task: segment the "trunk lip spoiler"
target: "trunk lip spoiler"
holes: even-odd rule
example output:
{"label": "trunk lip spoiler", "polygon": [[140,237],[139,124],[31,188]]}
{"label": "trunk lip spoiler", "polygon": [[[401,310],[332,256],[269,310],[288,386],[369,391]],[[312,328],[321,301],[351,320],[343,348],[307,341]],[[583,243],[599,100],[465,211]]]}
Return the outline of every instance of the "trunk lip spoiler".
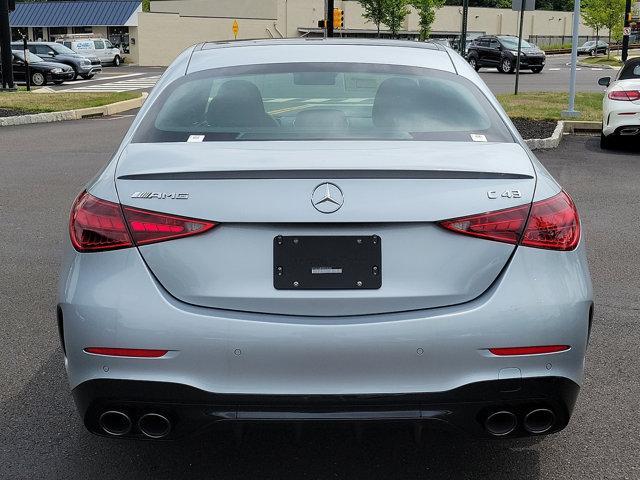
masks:
{"label": "trunk lip spoiler", "polygon": [[515,173],[451,170],[434,170],[350,169],[346,170],[300,169],[298,170],[235,170],[213,171],[198,171],[178,172],[178,171],[125,174],[117,177],[118,180],[238,180],[261,179],[321,179],[325,178],[338,179],[535,179],[534,175]]}

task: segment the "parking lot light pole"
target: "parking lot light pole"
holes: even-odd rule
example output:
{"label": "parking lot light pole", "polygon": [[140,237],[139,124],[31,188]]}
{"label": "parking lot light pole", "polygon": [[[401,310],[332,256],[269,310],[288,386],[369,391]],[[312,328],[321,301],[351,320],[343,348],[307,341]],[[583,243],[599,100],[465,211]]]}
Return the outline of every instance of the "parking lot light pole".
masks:
{"label": "parking lot light pole", "polygon": [[514,94],[518,96],[519,88],[520,67],[521,57],[522,41],[525,6],[525,0],[522,0],[520,8],[519,27],[518,44],[516,65],[515,89]]}
{"label": "parking lot light pole", "polygon": [[626,0],[625,14],[624,25],[624,30],[621,59],[624,63],[627,60],[630,40],[631,10],[631,0]]}
{"label": "parking lot light pole", "polygon": [[334,33],[333,23],[334,5],[334,0],[327,0],[326,24],[326,34],[328,38],[332,38]]}
{"label": "parking lot light pole", "polygon": [[2,90],[5,91],[7,90],[12,91],[16,90],[13,77],[11,46],[11,33],[9,23],[9,4],[8,0],[0,0],[0,48],[2,72]]}
{"label": "parking lot light pole", "polygon": [[468,20],[469,0],[463,0],[462,17],[461,31],[460,40],[460,55],[465,56],[466,51],[466,43],[468,27]]}
{"label": "parking lot light pole", "polygon": [[562,112],[562,115],[566,117],[578,117],[581,113],[575,110],[576,81],[577,67],[578,29],[579,31],[580,13],[580,0],[575,0],[574,5],[572,41],[571,64],[571,69],[569,91],[569,103],[568,110]]}

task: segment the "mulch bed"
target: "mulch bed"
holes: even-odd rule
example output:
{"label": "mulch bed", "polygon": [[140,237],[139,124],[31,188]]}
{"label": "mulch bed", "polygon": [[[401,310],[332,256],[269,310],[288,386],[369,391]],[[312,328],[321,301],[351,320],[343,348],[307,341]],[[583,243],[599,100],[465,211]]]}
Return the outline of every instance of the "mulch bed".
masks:
{"label": "mulch bed", "polygon": [[521,118],[514,118],[512,121],[524,139],[542,139],[551,137],[557,125],[557,122],[545,120],[533,120]]}
{"label": "mulch bed", "polygon": [[0,117],[8,117],[15,116],[24,115],[28,114],[28,112],[17,110],[15,110],[0,108]]}

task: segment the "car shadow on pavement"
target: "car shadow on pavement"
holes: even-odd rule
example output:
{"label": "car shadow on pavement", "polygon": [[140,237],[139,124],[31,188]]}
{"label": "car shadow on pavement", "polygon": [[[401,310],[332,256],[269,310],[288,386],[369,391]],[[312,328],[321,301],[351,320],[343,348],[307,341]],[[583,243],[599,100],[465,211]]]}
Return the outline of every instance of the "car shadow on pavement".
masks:
{"label": "car shadow on pavement", "polygon": [[479,441],[448,430],[428,430],[419,445],[414,440],[410,426],[364,426],[360,442],[352,425],[305,425],[298,441],[292,425],[252,426],[245,428],[243,438],[239,441],[230,428],[217,428],[190,439],[172,442],[154,442],[101,438],[88,433],[81,424],[68,389],[59,351],[50,356],[39,371],[19,394],[0,406],[2,425],[0,429],[0,456],[3,460],[0,470],[0,478],[24,478],[175,479],[188,478],[297,479],[308,478],[329,479],[384,478],[445,479],[450,480],[458,478],[535,479],[540,478],[539,465],[540,455],[533,440],[500,441]]}

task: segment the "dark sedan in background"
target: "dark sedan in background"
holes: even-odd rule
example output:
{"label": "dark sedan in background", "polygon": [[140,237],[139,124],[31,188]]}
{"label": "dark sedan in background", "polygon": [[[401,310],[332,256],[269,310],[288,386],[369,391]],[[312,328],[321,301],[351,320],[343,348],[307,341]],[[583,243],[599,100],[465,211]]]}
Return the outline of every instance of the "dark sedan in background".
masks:
{"label": "dark sedan in background", "polygon": [[[74,71],[70,66],[53,62],[46,62],[41,58],[29,52],[28,56],[30,83],[34,86],[43,86],[50,82],[58,85],[74,78]],[[26,82],[26,65],[24,52],[14,50],[12,53],[12,62],[15,82]]]}
{"label": "dark sedan in background", "polygon": [[[73,69],[74,73],[73,81],[79,76],[85,79],[93,78],[95,74],[102,71],[102,66],[99,57],[87,55],[81,55],[59,43],[51,42],[28,42],[27,47],[29,51],[46,61],[50,61],[67,65]],[[12,49],[22,51],[24,47],[22,42],[16,42],[12,44]]]}

